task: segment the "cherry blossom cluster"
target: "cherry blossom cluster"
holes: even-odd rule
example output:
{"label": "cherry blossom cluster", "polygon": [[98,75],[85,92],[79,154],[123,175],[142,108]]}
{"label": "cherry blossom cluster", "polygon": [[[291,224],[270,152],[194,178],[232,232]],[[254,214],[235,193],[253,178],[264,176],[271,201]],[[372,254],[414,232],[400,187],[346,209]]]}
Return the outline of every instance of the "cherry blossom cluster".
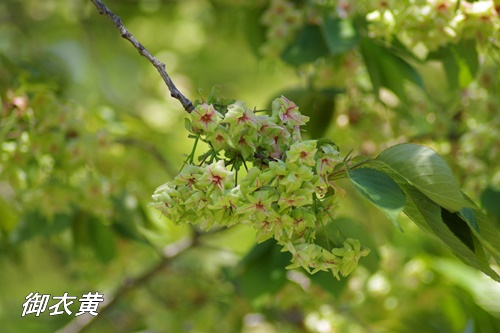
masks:
{"label": "cherry blossom cluster", "polygon": [[369,23],[369,34],[373,37],[383,37],[389,40],[393,34],[410,47],[415,46],[424,46],[430,51],[436,50],[439,46],[443,46],[449,43],[455,43],[462,38],[473,38],[481,42],[487,42],[487,37],[493,35],[500,30],[499,9],[492,0],[471,2],[454,0],[430,0],[428,1],[366,1],[376,5],[371,12],[366,14],[366,18]]}
{"label": "cherry blossom cluster", "polygon": [[263,56],[270,57],[279,57],[281,53],[287,44],[294,36],[296,32],[302,25],[304,20],[302,11],[295,6],[292,2],[285,0],[271,0],[268,8],[264,13],[261,19],[261,23],[267,28],[266,35],[266,42],[260,47],[260,52]]}
{"label": "cherry blossom cluster", "polygon": [[480,42],[486,42],[490,39],[497,39],[500,28],[499,14],[500,8],[498,1],[489,0],[473,1],[445,0],[425,0],[420,1],[406,0],[363,0],[359,1],[339,0],[324,1],[320,0],[310,0],[310,2],[320,6],[329,8],[332,14],[342,18],[352,18],[363,17],[368,23],[368,33],[370,37],[380,37],[390,40],[395,36],[410,48],[416,47],[425,48],[429,51],[433,51],[450,43],[455,43],[463,38],[467,39],[472,38],[476,39]]}
{"label": "cherry blossom cluster", "polygon": [[463,39],[475,39],[481,43],[488,43],[491,36],[496,36],[500,30],[500,5],[498,1],[490,0],[470,1],[448,0],[423,0],[419,1],[409,0],[362,0],[358,1],[342,0],[311,0],[303,2],[301,6],[290,0],[272,0],[262,17],[261,23],[267,27],[266,40],[261,49],[263,56],[278,57],[304,24],[322,24],[322,17],[326,16],[357,21],[361,18],[367,22],[367,28],[368,36],[372,38],[382,38],[390,41],[395,36],[410,49],[417,48],[421,50],[433,51],[450,43],[454,44]]}
{"label": "cherry blossom cluster", "polygon": [[[315,243],[317,230],[333,220],[337,204],[334,185],[330,175],[343,164],[339,152],[334,143],[328,140],[301,140],[301,127],[308,121],[308,117],[302,115],[296,105],[284,97],[273,100],[271,114],[258,114],[239,101],[218,109],[210,104],[199,104],[190,115],[186,126],[195,141],[194,148],[181,172],[171,181],[159,187],[153,196],[154,204],[167,218],[176,223],[191,223],[206,229],[214,225],[229,226],[241,223],[249,225],[256,229],[258,242],[273,238],[293,255],[291,268],[301,266],[312,273],[322,270],[331,270],[335,276],[346,275],[356,267],[359,258],[369,253],[356,240],[348,239],[340,248],[325,248]],[[209,151],[200,155],[197,163],[194,158],[196,144],[200,139],[209,145]]]}

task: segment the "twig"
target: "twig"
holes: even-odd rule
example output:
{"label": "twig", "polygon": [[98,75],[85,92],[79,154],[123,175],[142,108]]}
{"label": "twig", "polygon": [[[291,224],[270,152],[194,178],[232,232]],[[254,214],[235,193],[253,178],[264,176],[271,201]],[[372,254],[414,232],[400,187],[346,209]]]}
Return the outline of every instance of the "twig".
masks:
{"label": "twig", "polygon": [[162,260],[139,276],[134,279],[126,279],[116,291],[113,296],[104,296],[105,302],[99,306],[97,317],[89,314],[85,314],[79,317],[77,317],[55,333],[81,333],[85,331],[98,320],[103,317],[105,313],[109,312],[118,301],[129,292],[139,287],[161,272],[170,264],[175,257],[187,250],[197,245],[197,237],[195,233],[195,238],[186,238],[165,247],[163,251],[163,256]]}
{"label": "twig", "polygon": [[122,37],[129,41],[138,51],[143,56],[149,60],[153,66],[157,69],[168,88],[173,98],[177,99],[188,113],[191,113],[194,109],[192,102],[181,93],[177,88],[166,71],[165,64],[156,59],[123,25],[121,18],[116,15],[111,11],[99,0],[91,0],[98,10],[100,14],[107,16],[114,24],[120,32]]}

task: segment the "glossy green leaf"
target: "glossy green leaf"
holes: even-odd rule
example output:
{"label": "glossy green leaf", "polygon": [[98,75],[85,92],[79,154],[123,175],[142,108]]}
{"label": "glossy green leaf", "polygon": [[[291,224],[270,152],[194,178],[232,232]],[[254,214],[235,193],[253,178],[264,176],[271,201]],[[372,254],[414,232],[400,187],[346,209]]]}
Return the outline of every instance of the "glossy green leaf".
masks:
{"label": "glossy green leaf", "polygon": [[452,172],[442,157],[429,147],[413,144],[399,144],[383,151],[376,159],[383,162],[398,174],[437,204],[452,212],[456,212],[465,207],[471,207],[471,205],[464,197]]}
{"label": "glossy green leaf", "polygon": [[479,233],[480,232],[479,227],[476,220],[474,212],[471,208],[462,208],[458,213],[463,220],[467,223],[471,229]]}
{"label": "glossy green leaf", "polygon": [[488,214],[493,218],[498,226],[500,223],[500,188],[487,187],[481,194],[481,199],[480,197],[481,204]]}
{"label": "glossy green leaf", "polygon": [[325,43],[320,27],[316,25],[308,25],[298,32],[296,39],[285,49],[281,56],[284,61],[294,66],[298,66],[307,63],[314,62],[319,58],[328,55],[329,51],[327,46]]}
{"label": "glossy green leaf", "polygon": [[383,172],[369,168],[358,168],[360,169],[348,170],[347,175],[356,189],[373,203],[378,208],[382,210],[389,218],[398,229],[402,231],[402,229],[397,220],[398,215],[403,209],[405,205],[405,195],[399,186],[395,183],[393,179]]}
{"label": "glossy green leaf", "polygon": [[460,214],[465,221],[471,226],[471,229],[484,247],[486,249],[492,254],[500,265],[500,233],[490,219],[482,212],[480,208],[475,205],[471,199],[464,195],[473,207],[472,209],[464,209],[460,211]]}
{"label": "glossy green leaf", "polygon": [[[436,236],[448,246],[459,259],[470,265],[479,269],[489,276],[497,281],[500,281],[500,277],[490,266],[483,248],[477,237],[471,232],[466,232],[467,224],[458,222],[459,226],[455,225],[457,221],[449,216],[451,213],[447,211],[443,213],[443,209],[416,188],[410,185],[406,185],[403,190],[407,196],[406,205],[404,211],[406,215],[420,227],[424,230]],[[446,222],[442,220],[442,216],[445,218]]]}
{"label": "glossy green leaf", "polygon": [[471,251],[475,251],[475,243],[473,238],[473,234],[467,223],[456,213],[452,213],[445,209],[441,207],[441,217],[443,221],[453,234],[463,242]]}
{"label": "glossy green leaf", "polygon": [[359,35],[352,21],[347,19],[341,19],[330,16],[325,16],[323,22],[322,29],[327,47],[332,55],[343,53],[355,47],[359,44]]}

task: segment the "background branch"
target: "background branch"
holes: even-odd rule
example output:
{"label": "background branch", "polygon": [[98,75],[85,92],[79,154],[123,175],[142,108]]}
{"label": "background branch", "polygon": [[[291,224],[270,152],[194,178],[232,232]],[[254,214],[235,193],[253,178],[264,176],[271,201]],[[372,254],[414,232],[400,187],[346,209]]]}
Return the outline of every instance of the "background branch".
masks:
{"label": "background branch", "polygon": [[122,37],[129,41],[139,52],[143,56],[149,60],[153,66],[157,69],[168,88],[173,98],[179,100],[185,110],[189,113],[193,111],[194,107],[191,101],[182,94],[177,88],[166,71],[166,66],[152,55],[124,26],[120,17],[116,15],[111,11],[99,0],[91,0],[98,10],[100,14],[107,16],[114,24],[120,32]]}
{"label": "background branch", "polygon": [[[181,240],[164,248],[162,255],[162,259],[139,276],[132,279],[125,279],[112,295],[104,295],[105,302],[100,305],[98,310],[99,316],[94,316],[87,314],[77,317],[62,328],[56,333],[80,333],[85,331],[113,308],[116,303],[128,293],[144,284],[161,272],[170,264],[175,257],[187,250],[197,245],[197,240],[200,234],[195,232],[194,237]],[[194,108],[193,103],[179,91],[167,73],[165,64],[156,59],[123,25],[121,18],[116,15],[112,12],[99,0],[91,0],[100,13],[111,19],[116,27],[120,32],[122,37],[129,41],[139,52],[143,56],[149,60],[153,66],[157,69],[167,86],[170,92],[172,97],[180,101],[185,110],[190,113]],[[167,162],[152,145],[148,145],[135,140],[127,139],[119,139],[118,142],[125,144],[138,144],[140,147],[153,153],[153,155],[162,165],[169,166]]]}
{"label": "background branch", "polygon": [[197,246],[197,236],[195,233],[194,238],[186,238],[165,247],[163,251],[163,257],[161,261],[154,265],[139,276],[133,279],[125,279],[115,292],[113,296],[104,295],[105,301],[98,307],[98,316],[93,316],[87,313],[72,320],[65,326],[55,333],[81,333],[85,331],[105,314],[109,312],[118,301],[131,291],[141,286],[147,282],[165,269],[172,261],[176,257],[180,254],[193,247]]}

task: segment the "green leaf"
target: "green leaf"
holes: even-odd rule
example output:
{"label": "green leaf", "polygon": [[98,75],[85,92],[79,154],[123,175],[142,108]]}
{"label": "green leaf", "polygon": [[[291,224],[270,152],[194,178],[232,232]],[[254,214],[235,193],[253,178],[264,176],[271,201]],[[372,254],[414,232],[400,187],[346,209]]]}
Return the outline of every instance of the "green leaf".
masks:
{"label": "green leaf", "polygon": [[467,222],[470,228],[478,233],[480,232],[479,227],[476,220],[474,212],[471,208],[462,208],[459,212],[460,217],[465,221]]}
{"label": "green leaf", "polygon": [[457,44],[451,44],[443,46],[428,55],[428,60],[437,60],[441,62],[446,74],[450,88],[454,90],[466,87],[474,78],[479,68],[479,63],[477,49],[475,40],[470,39],[461,41]]}
{"label": "green leaf", "polygon": [[481,194],[480,200],[482,206],[491,217],[493,218],[497,225],[500,224],[500,188],[487,187]]}
{"label": "green leaf", "polygon": [[453,233],[456,237],[460,239],[470,250],[474,252],[475,245],[474,244],[473,235],[471,230],[466,222],[456,213],[451,213],[445,209],[441,208],[441,217],[443,221],[446,225]]}
{"label": "green leaf", "polygon": [[445,72],[447,78],[448,84],[450,89],[454,90],[458,89],[459,85],[459,75],[460,69],[456,59],[452,51],[450,46],[441,46],[439,49],[429,54],[427,58],[429,60],[437,60],[441,62]]}
{"label": "green leaf", "polygon": [[319,58],[328,55],[329,51],[327,46],[325,43],[320,27],[316,25],[306,25],[302,30],[298,32],[296,39],[285,49],[281,56],[284,61],[294,66],[299,66],[306,63],[314,62]]}
{"label": "green leaf", "polygon": [[373,86],[374,92],[378,95],[380,88],[385,87],[393,92],[403,103],[407,103],[407,98],[404,84],[406,81],[415,83],[419,87],[423,88],[423,82],[420,76],[416,70],[404,60],[400,57],[391,52],[388,48],[377,44],[367,38],[360,39],[361,52]]}
{"label": "green leaf", "polygon": [[114,209],[114,214],[112,220],[113,227],[117,233],[126,238],[146,244],[150,244],[150,242],[140,231],[141,227],[147,227],[146,223],[148,219],[146,215],[140,206],[136,208],[131,208],[126,204],[128,194],[125,192],[117,196],[112,198]]}
{"label": "green leaf", "polygon": [[264,12],[265,8],[262,6],[245,6],[245,9],[241,11],[242,17],[241,23],[243,27],[243,31],[245,35],[248,44],[252,52],[256,56],[260,56],[260,48],[266,40],[266,27],[261,24],[256,24],[261,18]]}
{"label": "green leaf", "polygon": [[290,262],[290,254],[285,252],[281,252],[282,247],[277,244],[274,240],[271,239],[256,245],[246,256],[241,262],[243,270],[237,280],[240,285],[242,293],[253,302],[257,302],[260,297],[266,295],[274,293],[282,287],[286,282],[286,272],[285,268]]}
{"label": "green leaf", "polygon": [[463,208],[473,206],[464,197],[452,172],[442,157],[441,157],[432,149],[424,146],[413,144],[400,144],[389,148],[382,152],[376,159],[384,163],[407,181],[410,185],[414,186],[437,204],[452,212],[460,211]]}
{"label": "green leaf", "polygon": [[116,248],[115,235],[111,227],[104,224],[101,220],[94,216],[89,217],[89,233],[91,241],[92,246],[94,250],[96,257],[101,261],[105,263],[110,262],[116,255]]}
{"label": "green leaf", "polygon": [[88,222],[90,217],[88,213],[84,211],[78,211],[75,215],[74,219],[71,226],[72,230],[73,243],[76,250],[88,248],[91,242],[90,228],[88,226]]}
{"label": "green leaf", "polygon": [[335,297],[339,297],[340,294],[344,291],[348,284],[349,278],[336,279],[330,272],[319,271],[312,275],[308,276],[312,282],[320,287],[324,290],[328,292]]}
{"label": "green leaf", "polygon": [[[458,258],[467,264],[479,269],[495,280],[500,282],[500,276],[490,267],[483,248],[479,240],[474,234],[467,232],[464,227],[468,228],[466,223],[457,222],[454,218],[449,216],[452,213],[445,211],[438,205],[416,188],[410,185],[405,185],[403,189],[407,197],[406,205],[404,211],[406,215],[424,230],[436,236],[448,246]],[[446,222],[442,220],[442,216],[445,218]]]}
{"label": "green leaf", "polygon": [[360,169],[348,170],[347,174],[356,189],[386,214],[396,227],[401,231],[403,231],[397,220],[398,215],[403,209],[405,205],[405,195],[399,186],[395,183],[393,179],[383,172],[369,168],[358,168]]}
{"label": "green leaf", "polygon": [[343,53],[355,47],[359,44],[359,35],[352,21],[347,19],[339,19],[329,15],[324,17],[322,29],[327,47],[332,55]]}
{"label": "green leaf", "polygon": [[462,217],[471,227],[471,229],[484,247],[493,255],[496,261],[500,263],[500,233],[490,219],[482,212],[480,208],[475,205],[471,199],[464,195],[466,199],[470,202],[473,207],[472,209],[467,209],[465,214],[462,212],[465,210],[460,211]]}
{"label": "green leaf", "polygon": [[10,239],[12,243],[18,243],[40,236],[50,236],[62,232],[72,224],[73,215],[59,214],[50,219],[42,215],[36,211],[32,211],[26,213],[20,217],[19,221],[10,235]]}
{"label": "green leaf", "polygon": [[474,78],[477,73],[479,69],[479,60],[477,50],[476,39],[469,39],[467,40],[461,40],[457,46],[456,51],[460,56],[464,64],[466,64],[468,70],[471,77]]}

